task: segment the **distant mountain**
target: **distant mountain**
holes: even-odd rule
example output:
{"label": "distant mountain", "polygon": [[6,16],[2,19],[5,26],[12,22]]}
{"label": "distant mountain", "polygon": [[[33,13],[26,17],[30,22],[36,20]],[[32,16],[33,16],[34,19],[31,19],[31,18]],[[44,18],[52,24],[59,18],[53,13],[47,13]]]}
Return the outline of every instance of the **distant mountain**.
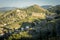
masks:
{"label": "distant mountain", "polygon": [[48,9],[54,6],[51,5],[43,5],[45,6],[40,6],[45,9]]}
{"label": "distant mountain", "polygon": [[0,7],[0,12],[3,12],[15,9],[15,7],[2,7],[1,9]]}
{"label": "distant mountain", "polygon": [[[41,13],[43,12],[46,13],[44,12],[49,11],[40,6],[35,4],[35,5],[30,6],[26,8],[20,10],[28,11],[29,13],[29,11],[32,12],[37,12]],[[3,12],[16,9],[16,7],[2,7],[1,9],[0,7],[0,12]]]}
{"label": "distant mountain", "polygon": [[54,6],[48,9],[50,12],[54,12],[55,13],[59,12],[60,14],[60,5],[55,5],[57,6]]}

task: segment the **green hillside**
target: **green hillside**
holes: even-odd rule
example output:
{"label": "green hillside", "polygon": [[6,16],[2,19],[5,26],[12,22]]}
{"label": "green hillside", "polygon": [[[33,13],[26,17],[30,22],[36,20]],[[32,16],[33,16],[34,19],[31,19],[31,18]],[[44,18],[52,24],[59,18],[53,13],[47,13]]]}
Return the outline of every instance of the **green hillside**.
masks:
{"label": "green hillside", "polygon": [[[33,40],[35,40],[35,37],[36,39],[39,39],[39,36],[41,36],[42,38],[44,38],[48,36],[51,37],[51,36],[56,36],[56,32],[55,32],[56,30],[55,29],[56,29],[56,22],[59,18],[58,19],[55,19],[55,14],[53,14],[52,12],[49,12],[48,10],[44,9],[43,8],[35,4],[35,5],[22,9],[21,8],[17,8],[13,10],[7,11],[6,12],[0,14],[0,30],[1,32],[0,32],[0,37],[2,33],[3,35],[6,35],[6,37],[3,38],[8,40],[12,40],[14,39],[17,40],[22,38],[29,38],[29,39],[32,38]],[[5,38],[8,37],[8,38]],[[46,36],[46,35],[48,35]],[[58,15],[58,14],[57,14]],[[7,34],[7,35],[6,34]],[[41,34],[41,35],[40,35]]]}

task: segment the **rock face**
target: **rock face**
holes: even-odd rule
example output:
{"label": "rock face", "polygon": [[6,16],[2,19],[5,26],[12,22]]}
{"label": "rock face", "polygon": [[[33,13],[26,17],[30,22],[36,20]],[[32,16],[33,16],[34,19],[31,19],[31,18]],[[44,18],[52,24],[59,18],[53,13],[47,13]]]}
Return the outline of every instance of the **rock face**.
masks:
{"label": "rock face", "polygon": [[46,14],[44,13],[37,13],[33,12],[32,15],[34,17],[40,18],[41,19],[45,19],[46,18]]}

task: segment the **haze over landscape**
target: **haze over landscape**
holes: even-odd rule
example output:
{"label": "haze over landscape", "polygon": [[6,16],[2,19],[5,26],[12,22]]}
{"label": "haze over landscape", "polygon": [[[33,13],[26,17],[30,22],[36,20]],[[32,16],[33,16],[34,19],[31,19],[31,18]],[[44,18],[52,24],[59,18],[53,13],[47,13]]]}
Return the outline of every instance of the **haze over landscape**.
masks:
{"label": "haze over landscape", "polygon": [[0,40],[60,40],[60,0],[0,0]]}
{"label": "haze over landscape", "polygon": [[52,6],[59,5],[60,4],[60,0],[0,0],[0,7],[25,7],[30,6],[34,4],[36,4],[40,6],[47,5],[54,5]]}

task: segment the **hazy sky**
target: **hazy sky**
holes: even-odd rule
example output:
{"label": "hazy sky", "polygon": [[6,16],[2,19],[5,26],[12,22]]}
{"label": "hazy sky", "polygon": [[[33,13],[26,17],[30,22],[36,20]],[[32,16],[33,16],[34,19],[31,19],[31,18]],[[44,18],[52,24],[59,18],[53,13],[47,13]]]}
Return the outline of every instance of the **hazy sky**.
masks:
{"label": "hazy sky", "polygon": [[0,0],[0,7],[24,7],[29,6],[35,4],[37,4],[41,6],[44,5],[56,5],[60,4],[60,0]]}

